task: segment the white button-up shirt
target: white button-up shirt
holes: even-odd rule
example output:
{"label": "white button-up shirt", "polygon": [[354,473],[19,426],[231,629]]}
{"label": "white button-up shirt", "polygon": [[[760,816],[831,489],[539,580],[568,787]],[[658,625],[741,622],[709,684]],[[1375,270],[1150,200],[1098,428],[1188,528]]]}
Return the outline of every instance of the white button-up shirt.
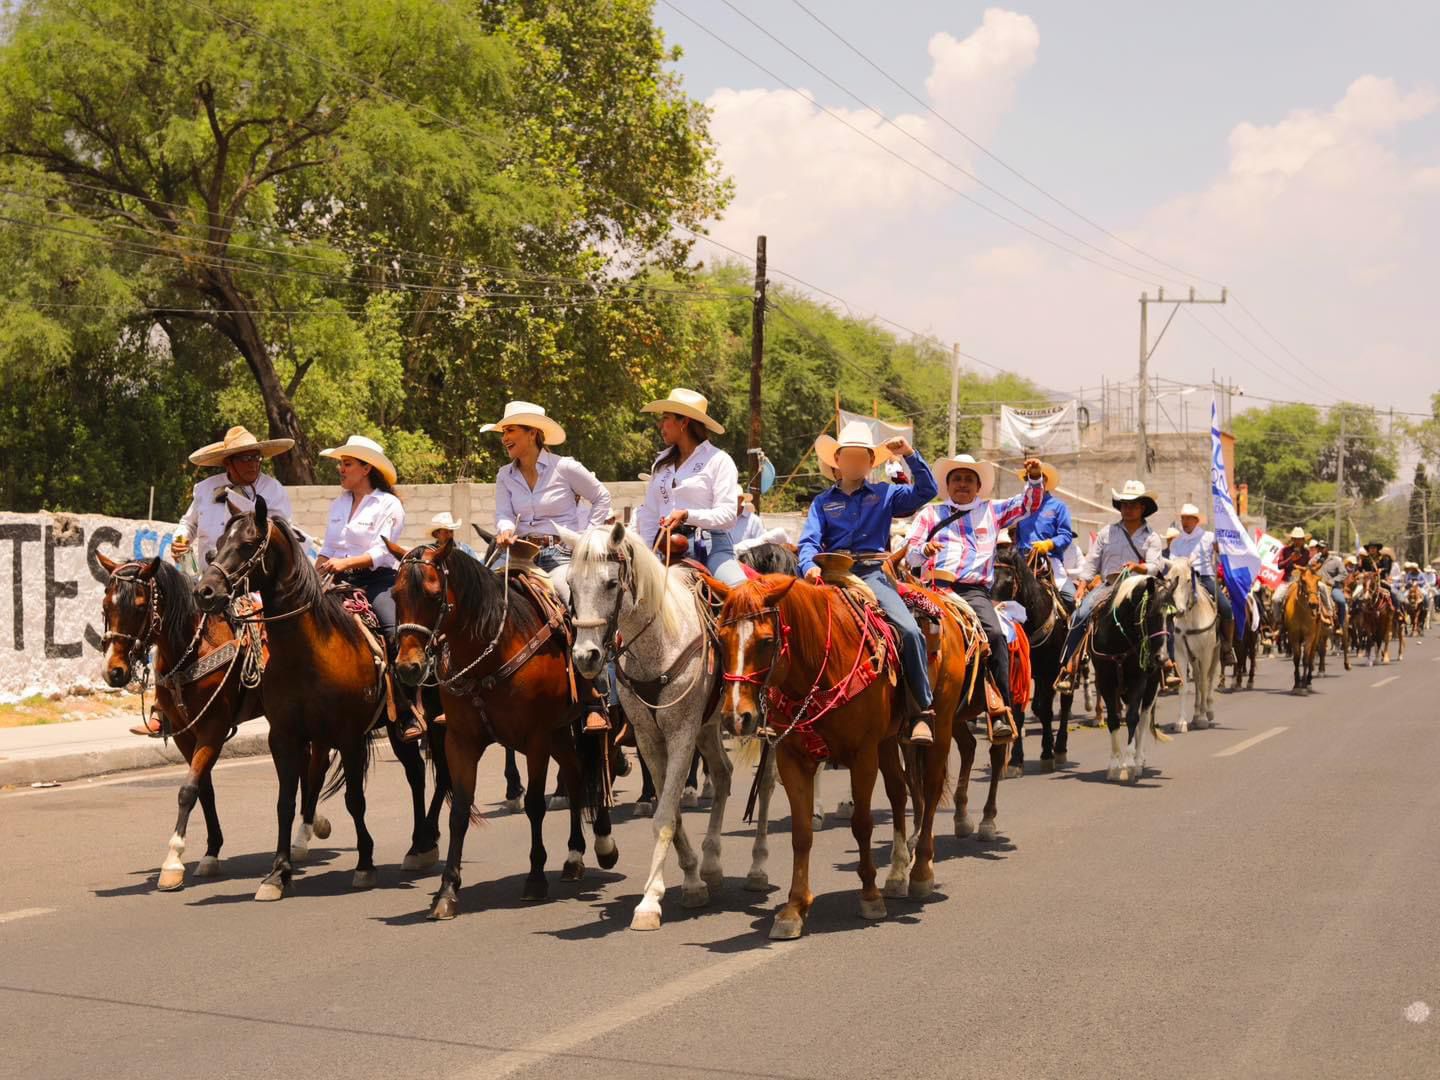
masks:
{"label": "white button-up shirt", "polygon": [[[1087,582],[1098,576],[1104,579],[1121,572],[1128,563],[1143,561],[1149,574],[1158,575],[1163,567],[1163,545],[1161,537],[1145,524],[1127,540],[1124,525],[1117,522],[1103,527],[1098,534],[1095,543],[1082,561],[1077,574],[1079,580]],[[1137,550],[1142,558],[1137,560]]]}
{"label": "white button-up shirt", "polygon": [[766,531],[761,517],[754,512],[753,508],[746,507],[740,514],[736,523],[730,531],[733,542],[737,544],[746,541],[760,541],[764,538]]}
{"label": "white button-up shirt", "polygon": [[403,530],[405,515],[401,501],[393,494],[376,489],[366,494],[352,517],[353,498],[349,492],[343,492],[330,506],[324,543],[318,554],[332,558],[346,558],[363,555],[370,555],[373,568],[397,567],[398,561],[385,546],[384,539],[397,540]]}
{"label": "white button-up shirt", "polygon": [[646,543],[652,543],[658,533],[660,520],[672,511],[682,509],[688,511],[687,524],[712,532],[727,532],[735,525],[737,518],[737,502],[740,493],[737,468],[731,456],[707,440],[699,445],[677,469],[673,462],[652,466],[652,478],[647,489],[645,501],[636,513],[635,528]]}
{"label": "white button-up shirt", "polygon": [[[498,532],[513,530],[519,534],[559,535],[559,527],[579,532],[589,525],[603,525],[611,514],[611,496],[607,488],[586,468],[573,458],[560,456],[542,448],[536,463],[537,482],[533,491],[514,462],[499,469],[496,480],[496,528]],[[579,499],[590,504],[588,516],[580,510]]]}
{"label": "white button-up shirt", "polygon": [[290,499],[282,484],[272,476],[261,472],[254,485],[232,485],[224,472],[206,478],[194,486],[191,503],[175,532],[175,539],[188,539],[202,571],[208,564],[206,554],[217,546],[220,537],[233,512],[231,506],[243,512],[253,511],[255,496],[264,497],[269,515],[289,521],[293,517]]}
{"label": "white button-up shirt", "polygon": [[1170,548],[1171,557],[1184,557],[1189,558],[1194,573],[1204,576],[1215,576],[1215,571],[1213,554],[1215,543],[1214,533],[1198,527],[1192,532],[1183,531],[1171,541]]}

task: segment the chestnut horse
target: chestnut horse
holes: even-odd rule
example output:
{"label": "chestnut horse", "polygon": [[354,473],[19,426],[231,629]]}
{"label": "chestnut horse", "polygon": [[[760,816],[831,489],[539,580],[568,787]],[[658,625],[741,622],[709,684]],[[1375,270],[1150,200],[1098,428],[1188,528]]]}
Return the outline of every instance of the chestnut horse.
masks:
{"label": "chestnut horse", "polygon": [[444,921],[457,915],[464,841],[474,810],[478,764],[486,748],[494,742],[525,755],[529,780],[523,801],[531,830],[530,869],[522,894],[527,901],[548,896],[542,826],[547,807],[545,789],[549,760],[554,756],[568,798],[570,817],[569,849],[562,872],[562,881],[581,880],[586,846],[581,825],[582,810],[594,820],[597,862],[608,870],[618,861],[606,800],[604,762],[606,739],[575,734],[576,708],[570,690],[567,635],[541,611],[523,588],[447,542],[427,544],[403,554],[393,592],[397,615],[397,674],[409,686],[418,686],[433,670],[445,714],[446,748],[451,780],[450,838],[446,865],[428,917]]}
{"label": "chestnut horse", "polygon": [[1292,692],[1299,693],[1310,690],[1316,655],[1320,647],[1323,628],[1321,617],[1320,584],[1318,574],[1310,568],[1301,567],[1296,569],[1285,595],[1282,624],[1290,645],[1294,676]]}
{"label": "chestnut horse", "polygon": [[262,713],[258,687],[245,687],[241,678],[247,661],[230,623],[220,615],[203,616],[195,604],[188,578],[159,558],[121,563],[97,551],[97,559],[109,574],[103,602],[106,683],[118,689],[127,685],[154,648],[156,703],[166,720],[168,736],[174,739],[189,767],[178,794],[179,814],[157,882],[158,890],[169,891],[183,887],[185,875],[184,855],[188,821],[198,798],[206,820],[207,852],[192,872],[197,879],[218,876],[223,836],[215,804],[212,769],[235,726]]}
{"label": "chestnut horse", "polygon": [[1375,653],[1379,653],[1381,665],[1389,665],[1389,651],[1392,635],[1396,638],[1399,660],[1404,658],[1404,630],[1402,614],[1396,609],[1389,589],[1376,572],[1362,572],[1360,576],[1360,598],[1352,603],[1352,623],[1361,639],[1356,644],[1357,656],[1363,645],[1368,666],[1373,666]]}
{"label": "chestnut horse", "polygon": [[[370,734],[375,725],[384,722],[389,694],[383,644],[375,637],[380,656],[337,591],[328,591],[287,522],[269,517],[264,498],[257,498],[254,511],[233,516],[222,534],[214,557],[194,589],[200,608],[218,613],[239,595],[258,590],[264,606],[262,620],[267,627],[269,654],[261,685],[270,730],[269,746],[279,782],[277,846],[272,868],[257,890],[256,901],[281,900],[291,881],[295,853],[292,848],[296,795],[308,757],[310,768],[322,767],[332,749],[339,753],[340,767],[323,794],[328,796],[343,787],[345,804],[355,824],[358,861],[351,886],[368,889],[376,883],[372,838],[365,825],[364,783],[370,760]],[[392,746],[411,786],[413,818],[412,843],[402,868],[423,869],[438,861],[438,833],[424,806],[425,770],[418,746],[398,740],[392,724],[387,724]],[[306,785],[293,844],[300,849],[307,847],[321,790]]]}
{"label": "chestnut horse", "polygon": [[[849,768],[854,804],[850,825],[859,850],[860,917],[877,920],[886,917],[885,896],[925,897],[933,890],[933,817],[943,793],[951,732],[962,732],[973,763],[975,740],[964,721],[983,709],[984,695],[979,644],[967,654],[965,633],[940,594],[921,590],[942,613],[941,648],[931,663],[936,717],[934,750],[916,753],[908,771],[902,764],[898,741],[905,695],[897,692],[898,661],[877,611],[858,611],[838,588],[771,574],[730,589],[719,622],[726,687],[721,703],[722,716],[735,735],[752,735],[762,724],[773,736],[771,751],[790,802],[793,857],[792,880],[787,902],[772,923],[771,939],[799,938],[814,899],[809,883],[809,859],[813,836],[812,811],[815,773],[826,756]],[[882,896],[871,850],[871,800],[877,772],[882,775],[893,813],[894,835],[890,870]],[[913,846],[906,836],[907,779],[916,803],[916,834]],[[1006,749],[999,745],[986,818],[993,822],[993,800]],[[968,781],[968,763],[957,787],[957,832]]]}
{"label": "chestnut horse", "polygon": [[1428,618],[1429,598],[1425,590],[1418,585],[1412,584],[1406,589],[1404,616],[1409,630],[1415,637],[1423,639]]}

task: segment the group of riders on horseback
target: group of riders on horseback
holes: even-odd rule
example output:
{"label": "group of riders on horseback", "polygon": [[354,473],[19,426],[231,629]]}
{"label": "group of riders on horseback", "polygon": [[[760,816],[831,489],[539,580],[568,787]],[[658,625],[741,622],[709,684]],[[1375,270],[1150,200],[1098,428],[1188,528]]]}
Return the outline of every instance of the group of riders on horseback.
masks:
{"label": "group of riders on horseback", "polygon": [[[428,543],[408,552],[396,543],[405,523],[395,467],[377,442],[359,435],[321,454],[338,462],[340,487],[312,564],[283,487],[260,464],[292,447],[290,439],[259,440],[241,426],[190,456],[193,464],[224,469],[199,483],[170,549],[175,562],[193,557],[198,583],[155,561],[107,565],[107,677],[117,686],[156,663],[156,709],[136,733],[173,735],[192,764],[160,886],[180,887],[186,818],[197,797],[205,809],[211,845],[197,872],[214,872],[220,841],[208,771],[236,723],[264,712],[282,791],[276,860],[256,899],[279,899],[312,838],[330,829],[315,810],[333,751],[340,760],[326,792],[343,789],[361,841],[357,886],[374,882],[362,792],[370,729],[385,726],[411,780],[416,824],[407,869],[437,861],[441,794],[451,796],[450,854],[431,916],[453,917],[458,901],[460,849],[475,803],[475,766],[489,742],[526,754],[530,770],[531,868],[525,895],[544,896],[543,792],[549,757],[557,759],[573,813],[565,878],[581,874],[581,812],[593,822],[600,864],[615,865],[607,801],[616,743],[631,733],[658,791],[656,853],[633,927],[658,927],[664,855],[673,841],[685,873],[685,903],[700,902],[719,883],[719,833],[731,767],[719,743],[720,722],[766,740],[756,785],[761,811],[748,887],[764,885],[765,823],[776,773],[791,799],[797,869],[775,936],[795,936],[808,910],[808,810],[815,767],[827,758],[851,768],[865,915],[884,911],[869,853],[869,799],[878,774],[896,811],[897,835],[885,896],[929,890],[933,816],[944,791],[946,748],[953,737],[963,755],[955,827],[968,836],[967,781],[976,743],[965,721],[979,717],[991,740],[992,782],[980,835],[994,835],[995,782],[1023,749],[1021,711],[1030,700],[1045,726],[1042,762],[1063,762],[1070,695],[1084,657],[1092,658],[1112,737],[1111,775],[1133,779],[1144,766],[1137,728],[1164,680],[1177,684],[1170,619],[1175,596],[1202,592],[1224,617],[1230,601],[1217,582],[1214,538],[1189,503],[1166,538],[1148,526],[1157,501],[1139,480],[1111,493],[1118,513],[1073,571],[1075,532],[1052,466],[1027,458],[1018,495],[995,499],[996,466],[964,454],[930,464],[902,437],[877,445],[868,424],[852,422],[814,447],[831,485],[813,499],[793,556],[770,545],[729,454],[709,440],[724,431],[701,394],[680,387],[649,405],[665,448],[653,462],[632,529],[615,522],[610,492],[583,463],[555,453],[566,432],[541,406],[514,400],[493,425],[510,460],[497,474],[493,546],[483,563],[458,548],[455,518],[437,514]],[[691,848],[679,818],[679,781],[698,750],[717,789],[701,860]],[[1381,577],[1378,553],[1353,590],[1319,544],[1312,560],[1339,610],[1373,596],[1364,576]],[[439,791],[427,810],[417,741],[428,733]],[[891,552],[893,520],[910,517],[904,545]],[[913,800],[917,833],[904,839],[906,798]],[[1050,731],[1054,696],[1063,697],[1059,738]],[[1293,541],[1284,565],[1300,565]],[[1120,724],[1130,731],[1122,763]],[[291,833],[298,787],[301,820]]]}

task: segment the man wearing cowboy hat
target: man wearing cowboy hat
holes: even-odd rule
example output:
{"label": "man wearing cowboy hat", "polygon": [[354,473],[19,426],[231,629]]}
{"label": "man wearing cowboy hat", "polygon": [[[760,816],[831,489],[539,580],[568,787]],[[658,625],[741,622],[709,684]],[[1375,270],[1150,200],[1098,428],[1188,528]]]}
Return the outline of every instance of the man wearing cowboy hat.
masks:
{"label": "man wearing cowboy hat", "polygon": [[[1059,485],[1059,471],[1047,463],[1042,463],[1044,497],[1038,509],[1026,515],[1015,527],[1014,534],[1022,555],[1037,552],[1049,557],[1052,577],[1059,591],[1072,606],[1075,599],[1075,584],[1065,571],[1063,562],[1066,552],[1076,537],[1068,505],[1053,492]],[[1025,480],[1025,471],[1022,467],[1020,478]]]}
{"label": "man wearing cowboy hat", "polygon": [[742,492],[738,497],[738,517],[736,523],[729,532],[738,552],[740,543],[762,543],[766,530],[761,517],[755,512],[753,495],[749,492]]}
{"label": "man wearing cowboy hat", "polygon": [[995,554],[999,532],[1039,508],[1045,495],[1041,462],[1031,458],[1025,462],[1026,488],[1019,494],[1003,500],[989,500],[995,481],[995,468],[990,462],[979,462],[968,454],[940,460],[933,469],[949,500],[927,506],[915,518],[907,539],[910,563],[917,566],[927,559],[933,559],[936,571],[945,571],[953,589],[979,617],[989,642],[989,670],[1005,708],[992,716],[993,737],[1002,741],[1013,737],[1008,638],[989,595],[994,582]]}
{"label": "man wearing cowboy hat", "polygon": [[[1121,520],[1103,527],[1078,569],[1077,600],[1079,605],[1072,616],[1060,660],[1060,672],[1055,689],[1064,694],[1073,692],[1072,660],[1082,641],[1091,615],[1101,603],[1112,595],[1112,587],[1124,571],[1158,575],[1163,567],[1162,538],[1148,526],[1146,519],[1157,511],[1157,503],[1142,481],[1129,480],[1119,492],[1112,489],[1112,505],[1120,512]],[[1166,684],[1175,685],[1172,662]]]}
{"label": "man wearing cowboy hat", "polygon": [[[883,559],[888,555],[892,520],[896,516],[907,516],[921,509],[937,492],[935,480],[925,461],[903,437],[894,438],[877,448],[869,425],[856,420],[843,426],[838,439],[822,435],[814,445],[823,472],[836,482],[813,499],[798,545],[800,571],[810,581],[817,582],[822,574],[814,559],[823,552],[846,552],[856,559],[854,571],[874,592],[887,618],[897,633],[902,670],[919,715],[913,718],[909,739],[920,746],[932,743],[934,714],[926,648],[921,631],[890,578],[884,573]],[[911,484],[869,482],[870,471],[896,456],[904,458],[914,479]]]}
{"label": "man wearing cowboy hat", "polygon": [[222,440],[202,447],[189,456],[190,463],[203,467],[223,467],[224,471],[208,477],[195,485],[191,504],[183,516],[172,541],[171,556],[177,563],[194,548],[200,570],[208,566],[208,558],[233,513],[252,511],[256,496],[263,496],[272,515],[288,520],[292,515],[290,499],[281,482],[260,470],[262,460],[287,452],[293,447],[293,439],[258,440],[243,425],[229,428]]}
{"label": "man wearing cowboy hat", "polygon": [[[1227,591],[1219,588],[1216,570],[1217,552],[1215,534],[1200,527],[1200,510],[1195,504],[1186,502],[1180,509],[1180,531],[1170,544],[1169,556],[1189,558],[1194,576],[1208,591],[1215,602],[1222,624],[1233,619],[1233,610]],[[1221,633],[1222,648],[1229,648],[1227,635]]]}
{"label": "man wearing cowboy hat", "polygon": [[1321,594],[1322,600],[1330,603],[1331,609],[1336,617],[1336,625],[1343,627],[1347,608],[1346,600],[1343,586],[1346,575],[1345,562],[1330,552],[1328,542],[1319,537],[1316,542],[1316,549],[1311,564],[1328,588],[1328,597],[1325,589]]}

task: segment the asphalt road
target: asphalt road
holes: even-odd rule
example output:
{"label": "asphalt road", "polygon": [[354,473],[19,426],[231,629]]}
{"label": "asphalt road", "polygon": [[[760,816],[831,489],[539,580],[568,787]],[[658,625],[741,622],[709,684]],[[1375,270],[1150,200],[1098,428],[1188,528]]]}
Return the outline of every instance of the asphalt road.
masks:
{"label": "asphalt road", "polygon": [[[817,902],[805,939],[771,945],[764,936],[780,896],[742,892],[750,837],[732,800],[725,887],[706,910],[682,910],[672,854],[664,927],[654,934],[627,930],[650,854],[651,823],[620,812],[620,866],[562,886],[565,815],[548,818],[553,898],[537,905],[520,901],[527,832],[523,817],[499,813],[470,833],[462,917],[440,925],[422,917],[439,872],[400,873],[408,826],[403,778],[393,763],[374,772],[368,791],[381,878],[375,891],[352,893],[353,831],[338,799],[326,805],[335,829],[280,904],[251,902],[272,844],[274,780],[265,760],[222,765],[216,781],[227,838],[226,876],[163,895],[152,888],[175,808],[176,770],[0,797],[0,1075],[19,1077],[448,1077],[827,1077],[1416,1077],[1440,1074],[1440,859],[1440,800],[1439,647],[1413,643],[1403,663],[1326,678],[1308,698],[1289,696],[1289,664],[1266,660],[1256,691],[1222,696],[1218,730],[1188,733],[1152,750],[1150,772],[1133,788],[1104,783],[1107,736],[1086,728],[1072,734],[1070,769],[1002,784],[999,843],[954,839],[946,812],[935,895],[924,902],[892,901],[887,922],[860,921],[849,826],[832,819],[817,839],[813,867]],[[772,843],[771,882],[789,882],[785,822]],[[487,761],[485,790],[500,798],[499,755]],[[843,784],[833,773],[825,793],[832,806]],[[188,861],[202,848],[198,811]],[[628,804],[639,775],[620,783]]]}

